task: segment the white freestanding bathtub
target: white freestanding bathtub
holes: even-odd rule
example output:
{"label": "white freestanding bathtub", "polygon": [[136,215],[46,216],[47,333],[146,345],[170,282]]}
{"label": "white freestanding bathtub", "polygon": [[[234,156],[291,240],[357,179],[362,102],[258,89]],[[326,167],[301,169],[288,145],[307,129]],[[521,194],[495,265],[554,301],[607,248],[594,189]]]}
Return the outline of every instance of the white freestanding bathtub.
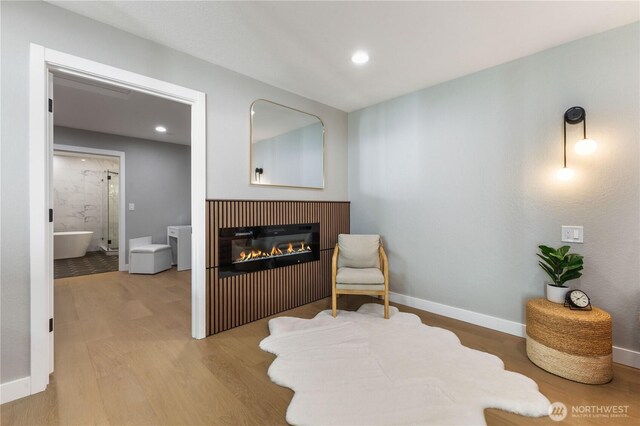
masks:
{"label": "white freestanding bathtub", "polygon": [[61,259],[81,257],[85,256],[91,241],[93,233],[92,231],[71,231],[69,232],[54,232],[54,259]]}

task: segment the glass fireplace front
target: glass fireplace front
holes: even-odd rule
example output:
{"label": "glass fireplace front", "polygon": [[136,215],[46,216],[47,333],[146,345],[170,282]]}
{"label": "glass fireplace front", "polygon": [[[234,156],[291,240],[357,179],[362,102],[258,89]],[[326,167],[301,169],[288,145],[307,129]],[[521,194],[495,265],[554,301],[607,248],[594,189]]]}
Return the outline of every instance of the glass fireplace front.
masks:
{"label": "glass fireplace front", "polygon": [[233,228],[222,228],[219,232],[219,269],[221,276],[237,274],[269,269],[311,261],[319,260],[319,223],[309,224],[283,225]]}

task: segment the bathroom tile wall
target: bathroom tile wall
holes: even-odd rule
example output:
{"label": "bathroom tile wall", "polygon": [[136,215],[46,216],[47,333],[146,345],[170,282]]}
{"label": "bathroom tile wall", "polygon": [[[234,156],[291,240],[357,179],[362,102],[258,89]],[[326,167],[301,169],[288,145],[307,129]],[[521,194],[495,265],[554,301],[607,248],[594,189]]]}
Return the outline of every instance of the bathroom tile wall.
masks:
{"label": "bathroom tile wall", "polygon": [[55,154],[53,159],[54,191],[54,232],[69,231],[90,231],[94,233],[88,251],[99,251],[103,234],[103,227],[106,223],[107,218],[103,216],[106,211],[106,183],[104,182],[106,170],[119,172],[118,158],[104,157],[100,158],[69,156]]}

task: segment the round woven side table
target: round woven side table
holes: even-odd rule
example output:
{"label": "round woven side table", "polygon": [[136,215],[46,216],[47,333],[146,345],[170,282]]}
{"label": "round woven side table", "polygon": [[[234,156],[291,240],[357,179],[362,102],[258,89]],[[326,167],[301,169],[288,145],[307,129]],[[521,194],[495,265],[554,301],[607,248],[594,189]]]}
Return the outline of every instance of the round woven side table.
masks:
{"label": "round woven side table", "polygon": [[553,303],[541,298],[528,301],[526,308],[526,347],[527,355],[532,362],[541,368],[559,376],[582,383],[593,384],[602,384],[611,381],[613,377],[612,362],[612,325],[611,316],[605,311],[594,307],[591,311],[572,310],[560,304]]}

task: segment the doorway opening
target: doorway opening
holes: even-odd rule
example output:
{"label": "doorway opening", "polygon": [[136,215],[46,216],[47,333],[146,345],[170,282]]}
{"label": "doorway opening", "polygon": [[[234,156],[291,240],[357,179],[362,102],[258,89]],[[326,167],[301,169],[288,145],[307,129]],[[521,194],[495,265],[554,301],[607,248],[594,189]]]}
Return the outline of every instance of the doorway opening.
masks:
{"label": "doorway opening", "polygon": [[[193,231],[191,242],[191,297],[190,310],[192,337],[204,338],[206,334],[205,220],[204,210],[206,173],[206,117],[205,94],[169,83],[32,44],[30,52],[30,196],[31,312],[31,394],[45,390],[49,380],[49,374],[53,371],[54,315],[54,293],[53,278],[54,236],[52,183],[54,139],[53,107],[54,103],[53,73],[90,80],[97,87],[107,85],[138,93],[143,93],[189,106],[190,140],[190,220]],[[122,247],[126,244],[120,232],[118,244],[119,258],[122,263]],[[120,219],[118,227],[123,225]]]}
{"label": "doorway opening", "polygon": [[[121,191],[120,160],[124,163],[124,152],[108,151],[98,154],[96,150],[88,151],[80,147],[54,145],[53,167],[54,255],[54,279],[125,270],[125,262],[119,263],[120,257],[118,248],[121,230],[120,223],[120,205],[125,198]],[[122,223],[124,230],[126,225]]]}

